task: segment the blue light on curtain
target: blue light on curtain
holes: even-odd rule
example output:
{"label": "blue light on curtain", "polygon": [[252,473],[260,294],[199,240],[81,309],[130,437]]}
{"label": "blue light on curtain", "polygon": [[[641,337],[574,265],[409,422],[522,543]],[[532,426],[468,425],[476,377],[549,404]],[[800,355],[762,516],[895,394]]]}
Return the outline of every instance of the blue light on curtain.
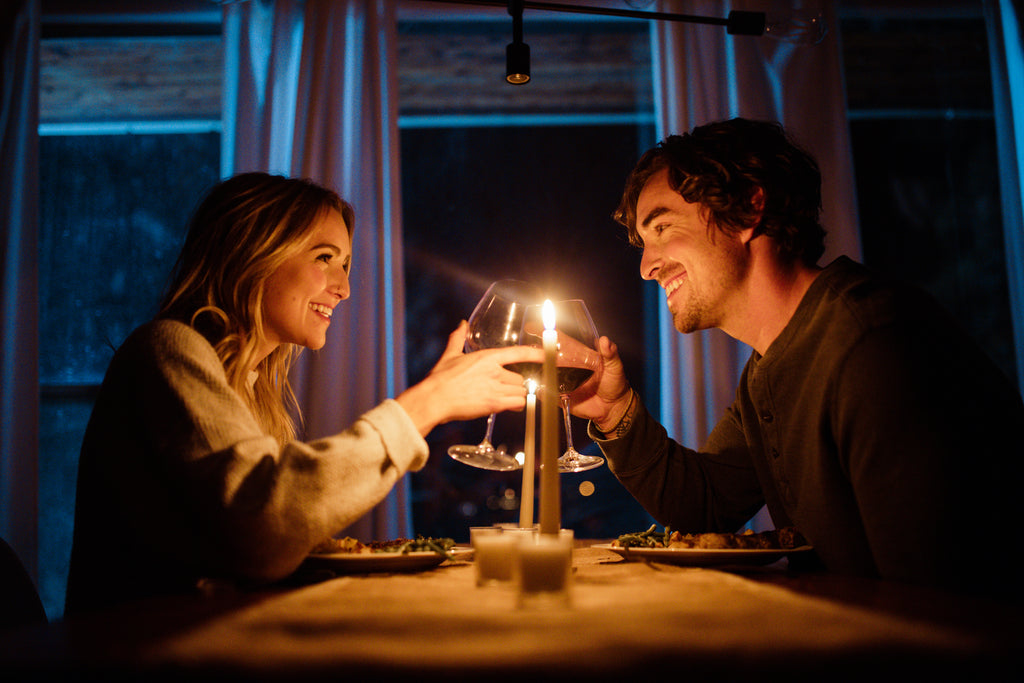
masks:
{"label": "blue light on curtain", "polygon": [[0,44],[3,74],[0,78],[0,198],[0,328],[0,535],[10,544],[34,579],[37,566],[38,430],[39,412],[38,357],[38,280],[37,253],[39,204],[38,160],[40,0],[21,0],[0,9]]}
{"label": "blue light on curtain", "polygon": [[1018,10],[1019,3],[1012,0],[996,0],[986,3],[986,17],[989,34],[998,155],[1007,276],[1013,326],[1018,386],[1024,391],[1024,184],[1020,181],[1024,170],[1024,45],[1022,41],[1021,21],[1024,17]]}

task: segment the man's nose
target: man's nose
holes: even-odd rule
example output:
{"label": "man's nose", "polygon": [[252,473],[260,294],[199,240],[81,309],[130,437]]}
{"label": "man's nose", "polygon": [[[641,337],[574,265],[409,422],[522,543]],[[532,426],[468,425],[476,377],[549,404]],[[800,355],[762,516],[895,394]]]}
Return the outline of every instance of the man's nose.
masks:
{"label": "man's nose", "polygon": [[655,280],[661,265],[661,257],[652,249],[645,246],[643,250],[640,265],[640,273],[642,278],[646,280]]}

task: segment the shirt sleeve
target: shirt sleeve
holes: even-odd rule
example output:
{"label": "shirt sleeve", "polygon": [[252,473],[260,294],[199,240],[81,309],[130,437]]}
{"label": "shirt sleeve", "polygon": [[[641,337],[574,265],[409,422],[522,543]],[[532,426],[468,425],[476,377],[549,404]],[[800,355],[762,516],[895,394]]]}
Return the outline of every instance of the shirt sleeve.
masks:
{"label": "shirt sleeve", "polygon": [[633,427],[620,438],[609,440],[591,424],[590,434],[607,458],[609,468],[627,489],[658,522],[673,529],[691,533],[710,531],[733,532],[754,515],[765,502],[735,413],[730,409],[713,431],[704,449],[699,451],[685,447],[669,437],[666,430],[639,401]]}

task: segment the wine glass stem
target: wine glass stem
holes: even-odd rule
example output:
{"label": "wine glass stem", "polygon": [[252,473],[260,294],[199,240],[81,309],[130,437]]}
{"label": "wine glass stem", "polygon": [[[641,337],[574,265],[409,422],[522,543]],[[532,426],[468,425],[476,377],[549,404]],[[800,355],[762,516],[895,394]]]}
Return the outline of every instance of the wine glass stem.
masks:
{"label": "wine glass stem", "polygon": [[481,450],[489,450],[493,447],[491,441],[496,414],[493,413],[488,416],[485,436],[479,447]]}
{"label": "wine glass stem", "polygon": [[566,394],[561,394],[560,397],[564,418],[567,442],[567,449],[566,453],[571,457],[575,454],[572,437],[570,417],[570,407],[569,396]]}

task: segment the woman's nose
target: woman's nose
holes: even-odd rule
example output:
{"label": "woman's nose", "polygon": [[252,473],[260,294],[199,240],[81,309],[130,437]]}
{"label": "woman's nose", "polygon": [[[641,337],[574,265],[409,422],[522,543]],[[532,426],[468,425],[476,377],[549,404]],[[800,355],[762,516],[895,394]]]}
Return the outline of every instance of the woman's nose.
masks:
{"label": "woman's nose", "polygon": [[350,293],[350,285],[348,272],[342,268],[338,268],[331,284],[331,292],[341,300],[349,299]]}

